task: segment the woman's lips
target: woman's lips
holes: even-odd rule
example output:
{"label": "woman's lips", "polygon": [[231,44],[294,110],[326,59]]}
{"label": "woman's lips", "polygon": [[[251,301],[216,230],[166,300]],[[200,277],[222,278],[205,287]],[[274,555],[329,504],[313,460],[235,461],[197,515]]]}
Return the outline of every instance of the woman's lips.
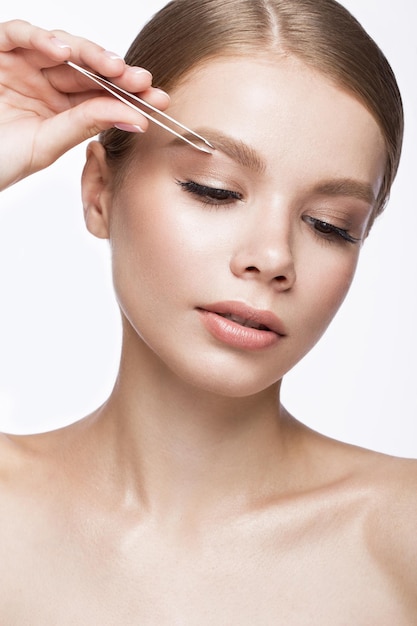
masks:
{"label": "woman's lips", "polygon": [[269,311],[259,310],[239,302],[217,302],[197,309],[201,315],[204,324],[207,329],[216,339],[233,347],[250,350],[259,350],[273,346],[286,334],[282,323],[276,315]]}

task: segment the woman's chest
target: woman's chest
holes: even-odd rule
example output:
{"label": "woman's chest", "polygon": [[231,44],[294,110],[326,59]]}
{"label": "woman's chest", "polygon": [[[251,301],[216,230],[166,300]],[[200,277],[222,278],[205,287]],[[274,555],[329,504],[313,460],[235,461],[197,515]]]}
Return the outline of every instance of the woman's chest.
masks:
{"label": "woman's chest", "polygon": [[315,624],[337,626],[377,624],[381,626],[410,626],[413,622],[403,601],[371,555],[361,533],[349,532],[341,528],[339,533],[315,531],[303,534],[282,528],[273,533],[265,527],[263,536],[255,526],[252,533],[230,529],[178,541],[169,532],[159,534],[143,527],[116,539],[101,532],[70,535],[57,532],[26,534],[2,547],[2,564],[0,568],[0,614],[2,624],[41,626],[51,623],[63,626],[80,624],[162,626],[182,625],[201,626],[216,624],[308,626]]}

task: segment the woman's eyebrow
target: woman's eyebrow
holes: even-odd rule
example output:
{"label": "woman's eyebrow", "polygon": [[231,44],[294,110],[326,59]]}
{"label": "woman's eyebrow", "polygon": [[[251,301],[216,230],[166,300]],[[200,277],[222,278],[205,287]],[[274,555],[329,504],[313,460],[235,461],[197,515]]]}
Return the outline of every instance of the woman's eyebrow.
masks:
{"label": "woman's eyebrow", "polygon": [[348,178],[340,178],[321,182],[316,186],[314,187],[313,192],[317,194],[331,196],[341,196],[352,197],[363,201],[372,206],[376,201],[375,194],[371,184],[354,179]]}
{"label": "woman's eyebrow", "polygon": [[[242,141],[211,128],[201,128],[194,131],[209,141],[215,148],[228,156],[242,166],[250,169],[258,173],[264,172],[266,168],[266,164],[258,152],[253,148]],[[179,147],[188,148],[177,138],[172,140],[169,145]],[[188,133],[183,133],[183,137],[189,138],[198,144],[198,140],[193,136],[188,137]]]}

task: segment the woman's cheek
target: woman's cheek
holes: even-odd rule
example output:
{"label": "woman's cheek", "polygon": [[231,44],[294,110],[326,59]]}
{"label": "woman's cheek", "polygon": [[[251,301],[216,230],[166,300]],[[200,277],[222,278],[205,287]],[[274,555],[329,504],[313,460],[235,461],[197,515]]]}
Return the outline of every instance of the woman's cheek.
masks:
{"label": "woman's cheek", "polygon": [[297,306],[300,316],[300,324],[303,328],[308,324],[315,342],[319,339],[327,328],[336,314],[350,289],[357,265],[359,248],[353,248],[339,251],[324,248],[319,254],[312,255],[304,261],[305,272],[298,268],[296,289],[301,296]]}

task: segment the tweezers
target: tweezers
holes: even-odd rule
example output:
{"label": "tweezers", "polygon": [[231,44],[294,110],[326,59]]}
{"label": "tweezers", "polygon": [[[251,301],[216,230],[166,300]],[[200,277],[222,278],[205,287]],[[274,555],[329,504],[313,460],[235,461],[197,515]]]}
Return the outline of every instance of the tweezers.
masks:
{"label": "tweezers", "polygon": [[[123,89],[106,79],[70,61],[66,61],[66,64],[81,73],[131,108],[137,111],[146,118],[198,150],[211,155],[214,146],[203,137],[190,129],[165,113],[164,113],[144,100],[129,92]],[[206,148],[178,132],[154,117],[134,104],[131,100],[139,103],[142,107],[146,107],[159,115],[169,122],[181,128],[194,138],[205,144],[210,150]]]}

